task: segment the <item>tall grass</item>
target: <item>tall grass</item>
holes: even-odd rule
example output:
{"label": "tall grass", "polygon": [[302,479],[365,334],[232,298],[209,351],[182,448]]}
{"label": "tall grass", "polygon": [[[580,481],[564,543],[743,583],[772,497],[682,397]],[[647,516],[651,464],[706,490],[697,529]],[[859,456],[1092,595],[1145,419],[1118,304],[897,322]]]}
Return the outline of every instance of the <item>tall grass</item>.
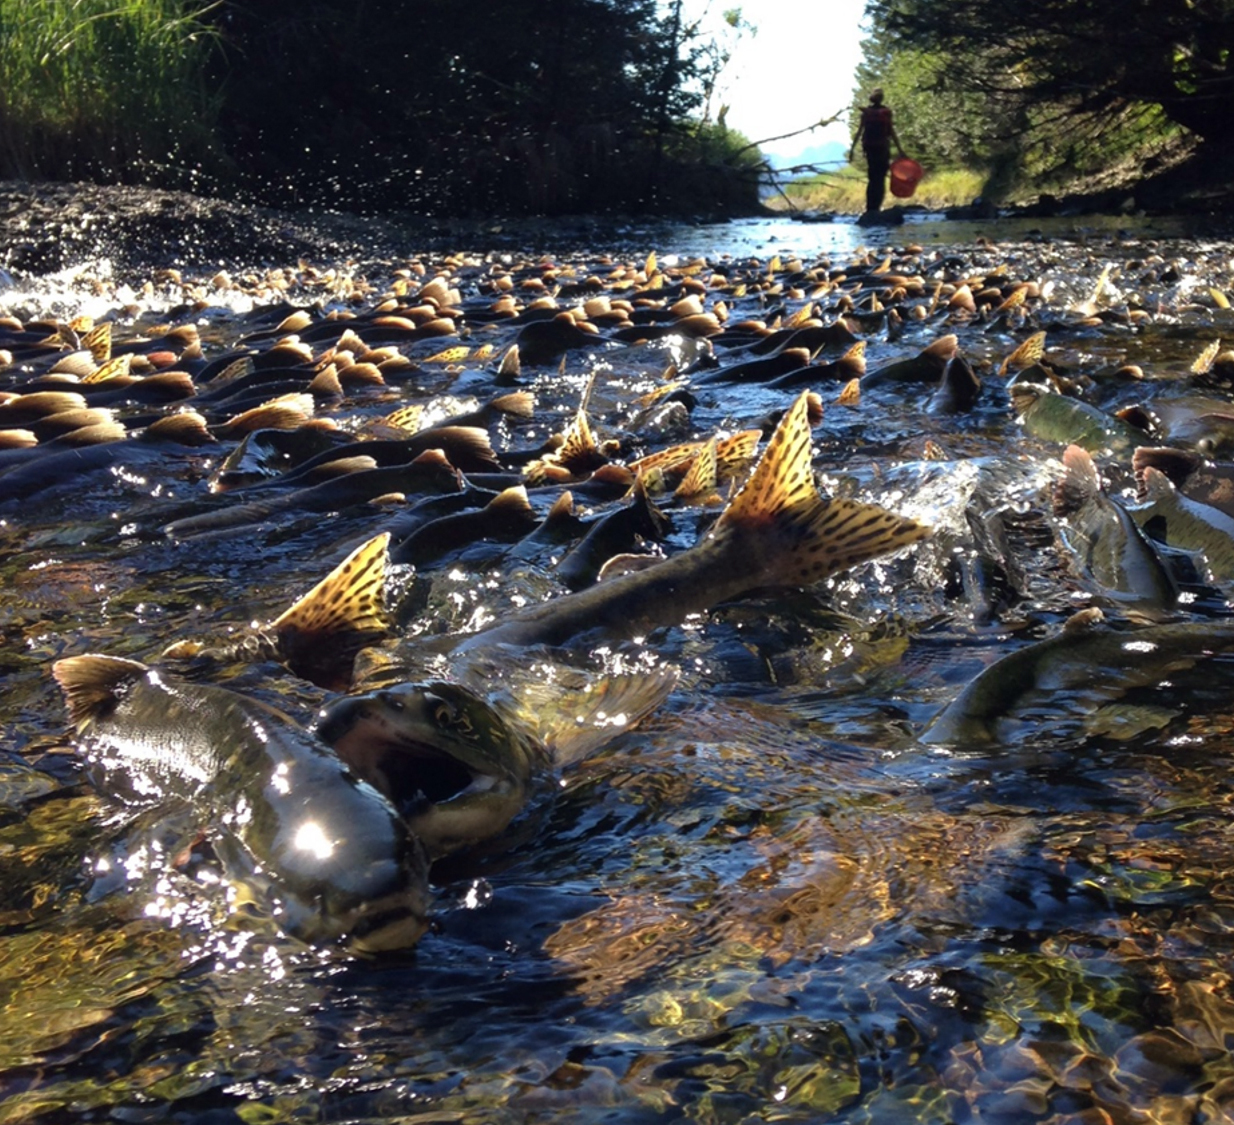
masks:
{"label": "tall grass", "polygon": [[[796,210],[859,214],[865,210],[866,175],[863,166],[846,165],[838,171],[793,182],[785,187],[786,199],[778,197],[767,202],[775,210]],[[932,211],[970,204],[980,193],[984,174],[966,169],[950,169],[935,172],[928,170],[911,199],[898,200],[888,191],[884,207],[900,203],[920,205]]]}
{"label": "tall grass", "polygon": [[0,0],[0,178],[76,178],[189,186],[199,163],[213,159],[212,126],[221,99],[205,79],[214,34],[203,17],[215,5],[196,0]]}

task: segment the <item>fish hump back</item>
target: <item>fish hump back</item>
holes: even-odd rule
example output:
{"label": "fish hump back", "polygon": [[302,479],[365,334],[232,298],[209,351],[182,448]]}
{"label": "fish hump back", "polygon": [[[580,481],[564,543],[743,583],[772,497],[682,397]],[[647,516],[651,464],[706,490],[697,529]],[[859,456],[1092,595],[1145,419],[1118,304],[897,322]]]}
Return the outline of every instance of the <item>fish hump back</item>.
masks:
{"label": "fish hump back", "polygon": [[52,667],[52,674],[64,694],[71,722],[79,729],[108,710],[124,686],[148,672],[148,666],[138,661],[99,654],[86,654],[57,660]]}
{"label": "fish hump back", "polygon": [[1054,488],[1053,501],[1054,514],[1061,518],[1078,511],[1101,490],[1100,477],[1090,454],[1079,446],[1070,445],[1061,457],[1065,472]]}

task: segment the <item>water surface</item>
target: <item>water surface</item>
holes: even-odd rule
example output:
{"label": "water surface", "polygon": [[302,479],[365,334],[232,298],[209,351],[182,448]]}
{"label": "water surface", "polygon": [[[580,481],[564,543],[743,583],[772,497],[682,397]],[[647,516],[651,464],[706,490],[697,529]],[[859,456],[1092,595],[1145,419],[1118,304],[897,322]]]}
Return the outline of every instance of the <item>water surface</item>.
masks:
{"label": "water surface", "polygon": [[[248,498],[209,490],[233,435],[201,448],[138,447],[105,467],[15,486],[12,465],[0,477],[0,542],[4,757],[0,769],[0,1121],[249,1122],[1206,1121],[1229,1115],[1234,1094],[1232,973],[1230,659],[1217,655],[1107,701],[1075,688],[1079,721],[1063,720],[1046,692],[1013,741],[940,745],[921,740],[931,720],[983,667],[1058,630],[1073,611],[1098,605],[1117,626],[1141,628],[1145,617],[1094,590],[1056,540],[1051,495],[1067,440],[1032,433],[1016,419],[1001,362],[1034,331],[1046,330],[1045,355],[1072,391],[1106,410],[1229,397],[1228,387],[1191,371],[1206,346],[1231,334],[1234,243],[1150,223],[1080,221],[963,227],[923,219],[893,230],[761,220],[658,235],[616,231],[613,247],[532,257],[476,246],[446,256],[393,246],[387,262],[290,264],[280,274],[111,280],[99,266],[3,294],[16,320],[110,319],[115,345],[195,324],[207,361],[241,345],[268,352],[284,314],[305,308],[314,327],[297,333],[317,356],[386,298],[408,307],[438,273],[460,292],[455,335],[391,337],[410,365],[316,402],[316,414],[351,429],[415,402],[442,416],[494,394],[497,362],[522,325],[487,315],[504,290],[523,308],[541,296],[566,309],[600,293],[661,308],[689,276],[726,326],[711,342],[721,370],[753,356],[746,348],[805,308],[827,324],[842,316],[865,342],[867,371],[907,359],[950,332],[984,384],[971,410],[930,414],[930,384],[867,386],[855,406],[840,405],[841,380],[819,376],[814,468],[825,490],[881,503],[936,525],[930,543],[807,591],[770,591],[648,639],[683,678],[660,712],[551,781],[502,838],[440,866],[437,923],[412,955],[365,961],[303,946],[230,898],[189,807],[129,811],[93,792],[70,748],[51,661],[90,650],[155,662],[167,644],[270,620],[358,544],[416,504],[277,509],[259,519],[193,538],[167,533],[171,521]],[[518,382],[536,392],[536,417],[491,425],[499,458],[533,449],[568,423],[585,393],[597,435],[621,442],[616,459],[759,422],[791,402],[795,389],[704,380],[696,346],[677,339],[636,343],[602,320],[594,342],[524,366]],[[551,553],[514,565],[489,549],[402,574],[411,631],[460,630],[529,596],[555,596]],[[329,694],[268,663],[221,668],[213,678],[309,720]],[[996,513],[1010,531],[1013,589],[990,607],[961,565],[980,553],[971,521]],[[1170,616],[1202,632],[1228,615],[1227,586],[1192,559],[1190,595]],[[1038,294],[1002,314],[989,296],[972,316],[947,301],[963,282],[974,292],[1032,281]],[[690,409],[651,418],[635,402],[660,386],[671,363],[687,374]],[[12,341],[2,387],[17,392],[50,366],[50,351]],[[675,526],[662,551],[684,550],[715,512],[657,496]],[[1115,495],[1135,501],[1128,457],[1093,451]],[[116,405],[133,431],[190,401]],[[215,427],[236,410],[193,398]],[[646,288],[650,251],[667,289]]]}

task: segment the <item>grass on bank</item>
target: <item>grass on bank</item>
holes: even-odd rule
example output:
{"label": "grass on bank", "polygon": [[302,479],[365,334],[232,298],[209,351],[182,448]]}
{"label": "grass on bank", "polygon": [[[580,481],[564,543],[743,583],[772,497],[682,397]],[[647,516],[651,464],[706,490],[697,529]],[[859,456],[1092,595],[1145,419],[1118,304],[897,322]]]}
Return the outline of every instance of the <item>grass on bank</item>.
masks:
{"label": "grass on bank", "polygon": [[191,167],[210,152],[217,95],[208,88],[205,77],[214,34],[202,18],[214,5],[195,0],[0,0],[0,167],[7,175],[27,179],[46,177],[133,181],[138,179],[191,180]]}
{"label": "grass on bank", "polygon": [[[797,180],[785,186],[785,197],[777,195],[767,201],[767,206],[774,210],[861,214],[865,209],[866,177],[864,167],[858,164],[844,166],[836,171]],[[898,200],[888,191],[885,206],[900,203],[919,205],[931,210],[938,210],[970,204],[980,193],[984,177],[983,173],[962,169],[932,171],[927,167],[925,176],[910,199]]]}

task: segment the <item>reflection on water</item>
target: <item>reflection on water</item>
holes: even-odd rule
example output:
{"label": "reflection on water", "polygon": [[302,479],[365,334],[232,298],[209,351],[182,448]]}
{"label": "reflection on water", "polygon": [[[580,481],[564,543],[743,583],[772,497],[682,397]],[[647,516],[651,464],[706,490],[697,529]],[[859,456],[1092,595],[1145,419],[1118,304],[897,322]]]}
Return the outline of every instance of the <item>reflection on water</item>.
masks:
{"label": "reflection on water", "polygon": [[[1105,239],[1129,233],[1144,239],[1221,238],[1225,233],[1214,221],[1194,216],[1141,216],[1083,215],[1027,218],[1006,217],[995,220],[946,220],[937,213],[907,211],[901,225],[860,226],[851,216],[838,216],[832,221],[799,221],[789,217],[748,219],[691,227],[670,227],[664,232],[665,244],[684,256],[766,257],[780,252],[808,258],[824,255],[846,256],[865,248],[912,240],[927,248],[970,243],[983,238],[1002,242],[1064,239],[1084,243],[1091,239]],[[622,232],[623,242],[630,235]]]}
{"label": "reflection on water", "polygon": [[[1205,346],[1231,333],[1232,246],[1153,221],[1043,220],[964,227],[917,218],[895,230],[769,220],[679,230],[634,256],[562,255],[558,261],[464,254],[259,274],[231,286],[207,278],[120,291],[108,282],[15,294],[3,330],[5,392],[27,391],[82,342],[39,318],[111,308],[114,341],[164,340],[146,374],[184,363],[198,384],[193,399],[109,402],[130,435],[188,404],[201,411],[220,443],[163,446],[140,439],[89,469],[90,445],[0,448],[0,627],[6,760],[0,768],[0,1122],[621,1121],[1112,1122],[1220,1120],[1234,1112],[1230,660],[1224,657],[1228,588],[1194,549],[1165,549],[1183,595],[1166,616],[1193,639],[1184,653],[1155,640],[1151,675],[1134,674],[1084,629],[1163,627],[1062,545],[1053,501],[1068,425],[1015,420],[1006,358],[1037,330],[1047,333],[1037,378],[1106,412],[1142,407],[1145,445],[1169,442],[1168,421],[1203,396],[1172,440],[1219,439],[1230,382]],[[313,413],[352,431],[415,402],[442,416],[472,409],[501,389],[496,364],[529,321],[492,315],[496,301],[591,306],[594,339],[526,360],[517,381],[537,394],[534,417],[486,421],[498,457],[519,464],[569,421],[586,391],[592,424],[627,459],[716,432],[759,425],[797,393],[766,378],[713,377],[772,351],[756,347],[805,308],[863,338],[867,373],[909,360],[949,333],[984,384],[972,410],[933,410],[934,382],[871,380],[846,404],[838,380],[820,382],[815,468],[826,489],[930,520],[936,535],[913,551],[804,591],[770,591],[650,638],[683,678],[656,715],[545,784],[504,835],[437,865],[435,926],[411,955],[359,961],[293,942],[224,881],[193,799],[132,814],[96,796],[65,744],[66,717],[47,668],[58,657],[91,651],[155,662],[167,644],[272,619],[366,537],[393,526],[410,531],[416,497],[358,494],[315,507],[308,492],[259,483],[237,493],[211,490],[222,458],[241,438],[219,425],[316,374],[274,341],[294,335],[318,363],[348,325],[366,334],[383,299],[407,313],[440,270],[456,289],[454,333],[424,336],[391,313],[381,380],[362,370],[312,402]],[[559,543],[510,546],[498,538],[445,546],[398,580],[406,628],[431,635],[552,593]],[[654,326],[670,303],[691,296],[728,319],[710,338],[715,358],[688,370],[703,346],[639,339],[610,305],[627,298]],[[187,670],[311,719],[328,695],[269,660]],[[717,509],[655,494],[674,524],[660,550],[684,550]],[[971,731],[990,714],[993,738],[920,736],[976,682],[989,693],[945,730]],[[1139,513],[1129,458],[1095,448],[1106,495]],[[243,340],[265,365],[204,392]],[[252,441],[244,471],[270,476],[296,455]],[[674,360],[691,394],[647,404]],[[208,529],[171,536],[166,526],[211,511],[225,514]],[[619,504],[572,482],[578,506],[604,513]],[[204,350],[190,354],[166,326],[195,325]],[[1155,510],[1140,521],[1160,538],[1181,518]],[[647,290],[645,256],[656,250],[666,288]],[[755,259],[723,272],[693,258]],[[1101,607],[1105,622],[1070,623],[1074,611]],[[1021,280],[1036,291],[1002,308]]]}

